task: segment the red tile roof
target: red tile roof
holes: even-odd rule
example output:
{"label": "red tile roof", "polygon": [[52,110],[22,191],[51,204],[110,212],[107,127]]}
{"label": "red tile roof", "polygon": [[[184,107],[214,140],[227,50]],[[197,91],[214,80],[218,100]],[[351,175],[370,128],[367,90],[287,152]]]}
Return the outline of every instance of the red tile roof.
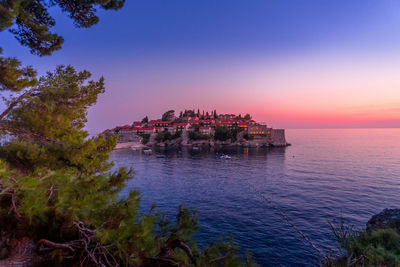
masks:
{"label": "red tile roof", "polygon": [[116,129],[130,128],[131,128],[131,125],[126,125],[122,126],[117,126]]}
{"label": "red tile roof", "polygon": [[[156,128],[156,127],[154,127],[150,126],[151,127],[138,127],[133,130],[137,131],[152,130]],[[159,127],[157,127],[157,128],[161,128]]]}

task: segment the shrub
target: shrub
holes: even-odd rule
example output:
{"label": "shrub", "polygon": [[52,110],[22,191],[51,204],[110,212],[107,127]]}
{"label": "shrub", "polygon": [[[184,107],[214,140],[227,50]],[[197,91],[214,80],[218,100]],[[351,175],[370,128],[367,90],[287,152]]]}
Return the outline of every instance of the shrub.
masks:
{"label": "shrub", "polygon": [[395,229],[381,229],[368,231],[362,230],[355,230],[350,227],[344,226],[342,221],[338,228],[330,224],[332,230],[341,248],[345,249],[346,255],[340,258],[329,260],[324,266],[343,266],[344,263],[354,266],[400,266],[400,233]]}
{"label": "shrub", "polygon": [[190,131],[189,133],[188,131],[188,136],[190,140],[209,140],[210,138],[210,136],[209,135],[205,135],[199,132],[194,131]]}
{"label": "shrub", "polygon": [[250,135],[246,133],[246,134],[243,135],[243,138],[249,141],[254,140],[254,136]]}
{"label": "shrub", "polygon": [[139,134],[142,138],[142,144],[147,144],[150,138],[150,134],[146,134],[142,133],[144,134]]}
{"label": "shrub", "polygon": [[179,131],[173,134],[167,131],[161,131],[163,132],[158,132],[155,138],[155,139],[158,143],[167,141],[168,140],[173,140],[178,138],[181,137],[182,133],[180,132]]}
{"label": "shrub", "polygon": [[232,134],[231,130],[227,127],[224,127],[219,126],[215,127],[214,139],[217,141],[225,141],[232,138]]}

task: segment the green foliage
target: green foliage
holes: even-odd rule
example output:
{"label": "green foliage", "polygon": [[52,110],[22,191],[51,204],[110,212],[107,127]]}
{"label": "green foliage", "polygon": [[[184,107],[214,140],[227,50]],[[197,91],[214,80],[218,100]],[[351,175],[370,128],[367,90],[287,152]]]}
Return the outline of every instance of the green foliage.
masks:
{"label": "green foliage", "polygon": [[[167,136],[165,132],[161,131],[159,132],[158,132],[155,138],[155,139],[158,143],[163,142],[166,136]],[[169,131],[168,134],[170,135]]]}
{"label": "green foliage", "polygon": [[[95,0],[87,1],[79,0],[75,1],[69,0],[31,0],[27,1],[17,0],[0,1],[0,32],[9,29],[16,37],[21,44],[30,48],[31,53],[41,56],[49,55],[54,51],[60,49],[63,42],[63,38],[55,33],[52,33],[49,29],[55,26],[55,21],[50,15],[47,9],[52,6],[59,6],[63,12],[68,13],[69,17],[73,19],[76,26],[81,27],[90,27],[98,22],[98,18],[96,15],[96,6],[106,10],[116,10],[122,7],[125,1],[123,0]],[[30,66],[22,67],[20,61],[15,58],[0,56],[0,90],[9,90],[14,92],[18,92],[37,84],[36,75],[36,71]],[[29,96],[30,92],[25,92],[19,97],[6,101],[9,106],[16,105],[23,98]],[[0,46],[0,54],[3,52]]]}
{"label": "green foliage", "polygon": [[[53,72],[39,79],[32,67],[22,67],[17,59],[0,57],[0,91],[22,92],[19,96],[7,100],[8,107],[0,116],[0,133],[8,137],[0,146],[0,262],[12,254],[30,253],[26,266],[35,264],[43,266],[219,266],[243,265],[234,253],[237,248],[231,243],[221,242],[199,251],[193,237],[198,227],[196,213],[180,207],[175,224],[168,222],[162,214],[152,211],[146,214],[139,212],[139,193],[131,190],[126,197],[121,197],[121,192],[133,175],[132,171],[122,168],[111,172],[112,164],[109,160],[109,154],[116,144],[116,137],[105,138],[101,135],[90,137],[84,129],[88,108],[96,103],[98,95],[104,92],[104,82],[102,77],[97,81],[89,81],[90,73],[86,71],[78,72],[70,66],[60,66]],[[50,30],[56,23],[47,10],[50,6],[58,6],[71,17],[77,27],[89,27],[97,23],[96,8],[117,10],[123,6],[125,0],[28,0],[8,0],[0,2],[0,32],[9,28],[22,45],[29,47],[32,53],[40,56],[49,55],[62,46],[63,38]],[[28,240],[35,245],[35,249],[24,249],[22,239]],[[176,134],[167,138],[176,138]]]}
{"label": "green foliage", "polygon": [[[49,0],[48,1],[38,0],[25,1],[19,0],[8,0],[0,2],[0,32],[11,27],[10,32],[13,33],[21,44],[30,48],[32,53],[42,56],[49,55],[54,51],[61,48],[63,41],[62,37],[50,31],[51,28],[55,26],[55,21],[50,15],[47,9],[50,6],[56,5],[60,7],[62,11],[68,13],[68,16],[73,19],[74,23],[77,27],[89,27],[97,23],[99,19],[96,15],[96,7],[100,7],[106,10],[112,9],[117,10],[123,6],[125,0],[110,0],[106,1],[102,0],[81,1]],[[12,27],[15,23],[16,27]]]}
{"label": "green foliage", "polygon": [[166,112],[162,115],[162,121],[168,121],[172,120],[173,116],[174,118],[174,112],[176,111],[172,110],[170,110]]}
{"label": "green foliage", "polygon": [[[86,122],[87,109],[97,101],[98,94],[104,92],[104,82],[102,77],[99,81],[86,81],[90,76],[89,72],[85,71],[77,73],[72,67],[59,66],[54,73],[49,73],[40,79],[33,95],[23,101],[8,114],[7,128],[19,130],[14,133],[15,138],[0,147],[0,157],[6,159],[12,166],[31,170],[44,166],[53,169],[65,166],[75,167],[83,171],[102,171],[108,169],[108,153],[113,147],[115,142],[112,138],[105,140],[100,136],[87,139],[88,133],[82,130]],[[47,140],[52,140],[52,142],[43,142]]]}
{"label": "green foliage", "polygon": [[341,247],[347,251],[346,256],[328,261],[325,265],[328,266],[342,266],[350,263],[354,266],[400,266],[400,233],[395,229],[382,229],[367,231],[359,231],[355,230],[351,227],[345,226],[342,221],[339,226],[334,226],[330,224],[332,230]]}
{"label": "green foliage", "polygon": [[148,116],[145,116],[142,120],[141,122],[144,123],[148,123],[149,119],[148,120]]}
{"label": "green foliage", "polygon": [[189,131],[188,134],[189,139],[192,140],[209,140],[211,137],[208,135],[202,134],[201,132],[195,131]]}
{"label": "green foliage", "polygon": [[214,139],[217,141],[227,141],[227,140],[232,138],[233,137],[232,132],[228,127],[224,127],[218,126],[216,127],[215,128]]}
{"label": "green foliage", "polygon": [[170,123],[172,124],[179,123],[183,122],[182,121],[181,117],[175,119]]}
{"label": "green foliage", "polygon": [[246,133],[243,135],[243,138],[249,141],[254,140],[254,136],[252,135],[250,135]]}
{"label": "green foliage", "polygon": [[147,144],[150,138],[150,134],[139,134],[142,138],[142,144]]}
{"label": "green foliage", "polygon": [[[89,138],[87,132],[83,130],[86,120],[87,109],[96,102],[98,94],[104,91],[103,80],[89,82],[90,72],[77,72],[71,67],[60,66],[53,72],[40,79],[34,95],[26,98],[10,111],[7,117],[7,124],[12,131],[12,139],[0,146],[0,225],[1,233],[9,233],[16,237],[28,237],[40,247],[45,246],[51,254],[46,258],[54,264],[77,266],[79,262],[89,261],[89,265],[124,266],[157,265],[170,266],[181,265],[204,266],[217,266],[238,265],[242,263],[235,254],[236,248],[231,241],[212,244],[204,250],[199,250],[193,238],[194,233],[198,230],[198,221],[196,213],[180,207],[175,224],[168,222],[162,214],[152,211],[146,214],[139,212],[139,193],[131,190],[126,197],[121,198],[121,191],[132,177],[132,171],[124,168],[111,172],[112,163],[108,161],[109,153],[117,143],[115,137],[105,139],[102,135]],[[163,138],[170,139],[179,136],[164,132]]]}
{"label": "green foliage", "polygon": [[246,114],[244,117],[245,120],[251,120],[252,118],[250,114]]}
{"label": "green foliage", "polygon": [[[0,57],[0,91],[8,90],[18,92],[25,88],[30,87],[36,85],[37,81],[35,77],[37,73],[30,67],[21,67],[21,63],[15,58],[6,58]],[[1,47],[0,49],[0,55],[2,52]]]}
{"label": "green foliage", "polygon": [[170,140],[173,140],[178,138],[182,136],[182,131],[177,131],[172,135]]}
{"label": "green foliage", "polygon": [[214,110],[213,113],[213,118],[215,119],[219,118],[218,117],[216,110]]}
{"label": "green foliage", "polygon": [[194,111],[195,110],[185,110],[183,114],[184,117],[188,116],[193,117],[196,115]]}
{"label": "green foliage", "polygon": [[166,131],[160,131],[162,132],[158,132],[155,138],[155,139],[158,143],[163,142],[170,140],[173,140],[178,138],[181,137],[182,133],[179,131],[175,132],[177,133],[171,134],[170,132]]}

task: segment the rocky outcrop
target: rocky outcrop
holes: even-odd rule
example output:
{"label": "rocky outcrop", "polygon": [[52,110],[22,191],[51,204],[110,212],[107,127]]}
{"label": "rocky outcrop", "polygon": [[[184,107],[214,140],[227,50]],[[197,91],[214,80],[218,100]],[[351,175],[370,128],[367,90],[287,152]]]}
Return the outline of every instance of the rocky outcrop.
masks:
{"label": "rocky outcrop", "polygon": [[400,209],[384,209],[382,212],[376,215],[372,216],[370,220],[367,222],[366,227],[367,231],[382,229],[394,228],[400,231]]}
{"label": "rocky outcrop", "polygon": [[149,147],[157,144],[157,141],[155,140],[156,136],[156,134],[152,133],[154,134],[150,134],[149,140],[146,145]]}
{"label": "rocky outcrop", "polygon": [[[267,135],[253,136],[252,140],[246,140],[244,137],[244,131],[238,134],[235,142],[232,142],[232,140],[220,141],[215,141],[211,139],[207,140],[190,140],[186,131],[183,131],[181,137],[173,140],[169,140],[164,142],[157,142],[155,139],[157,135],[156,133],[152,133],[146,146],[149,147],[155,146],[164,147],[193,146],[208,146],[212,147],[217,146],[229,146],[233,147],[237,146],[250,147],[257,147],[280,146],[286,146],[291,145],[286,142],[284,129],[269,129]],[[141,144],[142,137],[132,133],[125,133],[118,136],[118,143],[116,149],[123,148],[132,147],[132,144],[137,144],[135,148],[143,147],[139,144]],[[125,144],[125,143],[131,143],[129,144]]]}
{"label": "rocky outcrop", "polygon": [[124,149],[133,148],[137,149],[145,147],[141,142],[127,142],[123,143],[117,143],[114,149],[116,150],[119,149]]}
{"label": "rocky outcrop", "polygon": [[176,147],[180,146],[181,142],[182,144],[183,138],[181,137],[178,138],[170,140],[168,140],[165,142],[164,143],[165,146],[170,147]]}
{"label": "rocky outcrop", "polygon": [[117,141],[118,143],[133,142],[141,143],[142,139],[142,137],[132,132],[120,132],[119,134],[118,132],[118,137]]}

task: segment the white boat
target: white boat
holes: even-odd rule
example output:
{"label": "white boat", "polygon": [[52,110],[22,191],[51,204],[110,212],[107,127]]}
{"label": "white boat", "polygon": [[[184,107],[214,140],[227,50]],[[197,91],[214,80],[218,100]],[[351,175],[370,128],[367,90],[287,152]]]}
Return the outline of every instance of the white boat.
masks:
{"label": "white boat", "polygon": [[230,159],[232,158],[228,155],[222,154],[223,155],[219,155],[218,158],[221,159]]}

